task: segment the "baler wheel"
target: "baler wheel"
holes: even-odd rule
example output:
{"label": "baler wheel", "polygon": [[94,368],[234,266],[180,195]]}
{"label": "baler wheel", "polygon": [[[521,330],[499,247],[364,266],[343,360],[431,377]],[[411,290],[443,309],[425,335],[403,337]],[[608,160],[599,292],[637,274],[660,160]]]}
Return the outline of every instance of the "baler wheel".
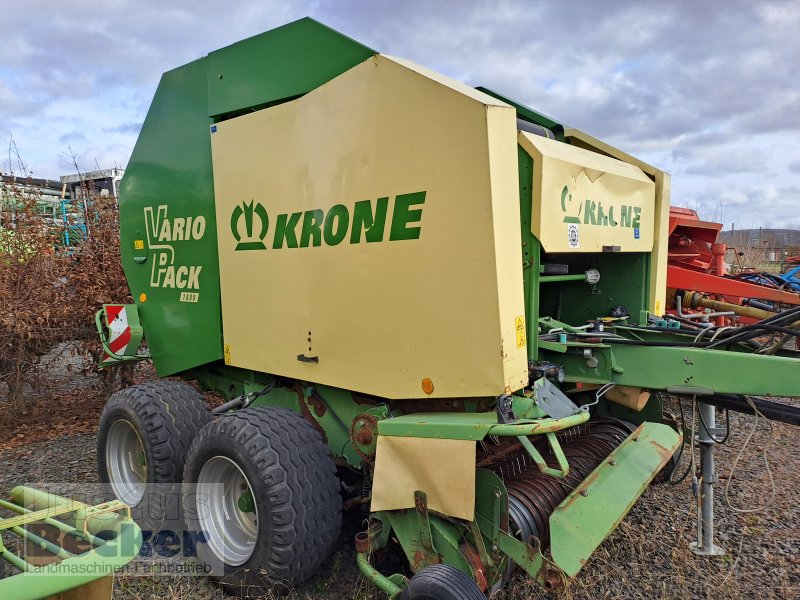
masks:
{"label": "baler wheel", "polygon": [[233,592],[251,596],[288,593],[293,586],[311,577],[328,557],[339,535],[341,524],[341,505],[340,486],[329,450],[316,429],[301,416],[289,410],[271,407],[247,408],[221,416],[200,431],[191,447],[184,474],[186,526],[189,531],[203,531],[207,541],[196,545],[198,558],[212,575]]}
{"label": "baler wheel", "polygon": [[486,600],[486,597],[474,581],[464,573],[456,568],[445,564],[436,564],[423,569],[413,576],[407,585],[399,595],[399,600]]}
{"label": "baler wheel", "polygon": [[107,495],[121,499],[132,508],[142,530],[160,530],[167,515],[177,515],[180,499],[179,487],[189,446],[200,429],[211,420],[212,416],[201,394],[187,384],[177,381],[164,380],[135,385],[116,392],[105,406],[100,419],[97,440],[97,456],[100,481],[106,484]]}

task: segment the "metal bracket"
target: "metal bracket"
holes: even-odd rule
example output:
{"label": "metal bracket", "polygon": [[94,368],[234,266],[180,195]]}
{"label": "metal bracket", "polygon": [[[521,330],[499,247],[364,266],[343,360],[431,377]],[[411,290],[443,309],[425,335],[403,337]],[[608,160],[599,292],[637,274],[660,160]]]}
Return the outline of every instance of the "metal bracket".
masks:
{"label": "metal bracket", "polygon": [[498,424],[506,424],[513,423],[516,419],[513,409],[513,396],[505,394],[498,397],[496,408]]}
{"label": "metal bracket", "polygon": [[534,389],[536,403],[549,417],[556,419],[560,419],[579,413],[581,409],[573,403],[564,393],[546,378],[542,378],[540,384]]}
{"label": "metal bracket", "polygon": [[555,433],[549,432],[545,434],[558,463],[558,469],[550,467],[542,456],[526,436],[519,436],[518,439],[533,460],[540,472],[544,474],[559,478],[565,478],[569,473],[569,465],[558,440]]}
{"label": "metal bracket", "polygon": [[427,504],[427,494],[423,491],[418,490],[414,492],[415,506],[419,528],[421,547],[425,556],[419,560],[419,567],[421,568],[440,563],[438,554],[434,547],[433,543]]}

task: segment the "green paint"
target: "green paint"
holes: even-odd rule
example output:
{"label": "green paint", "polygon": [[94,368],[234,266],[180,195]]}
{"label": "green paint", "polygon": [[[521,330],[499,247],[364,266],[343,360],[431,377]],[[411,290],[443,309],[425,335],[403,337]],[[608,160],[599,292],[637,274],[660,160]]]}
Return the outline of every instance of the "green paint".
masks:
{"label": "green paint", "polygon": [[534,164],[532,158],[522,148],[518,146],[519,193],[521,224],[521,236],[523,263],[523,282],[527,333],[526,337],[529,360],[538,360],[538,351],[539,343],[537,326],[539,315],[539,288],[541,245],[537,238],[532,234],[532,193]]}
{"label": "green paint", "polygon": [[423,204],[425,200],[426,192],[417,192],[417,193],[397,195],[395,202],[390,234],[390,241],[418,239],[420,235],[421,227],[411,225],[418,222],[422,219],[422,208],[413,209],[410,207]]}
{"label": "green paint", "polygon": [[[222,358],[217,240],[209,133],[205,61],[201,59],[167,73],[162,78],[131,157],[120,190],[120,237],[123,268],[139,312],[151,355],[159,375],[168,375]],[[182,293],[176,286],[177,269],[193,269],[193,296],[194,302],[181,301]],[[134,250],[134,240],[148,240],[146,254]],[[184,221],[181,234],[174,237],[177,218]],[[186,231],[201,233],[196,223],[203,223],[201,236],[186,236]],[[147,293],[146,302],[140,303],[140,293]],[[189,228],[185,227],[190,217],[193,222]],[[161,203],[169,198],[169,207]]]}
{"label": "green paint", "polygon": [[330,209],[325,217],[324,230],[323,232],[326,245],[333,246],[337,245],[346,238],[349,221],[349,212],[346,206],[342,204],[337,204]]}
{"label": "green paint", "polygon": [[208,103],[207,114],[220,119],[249,109],[271,105],[284,100],[298,97],[316,88],[374,55],[375,51],[345,36],[310,18],[304,18],[213,52],[207,58],[207,84]]}
{"label": "green paint", "polygon": [[378,422],[378,431],[380,435],[399,437],[412,437],[479,441],[488,435],[509,436],[513,437],[544,434],[583,423],[589,418],[588,411],[560,419],[543,418],[539,419],[519,419],[510,424],[498,424],[496,412],[474,413],[449,413],[420,413],[398,416],[383,420]]}
{"label": "green paint", "polygon": [[[337,204],[326,211],[317,209],[278,215],[272,245],[272,249],[320,247],[323,242],[328,246],[336,246],[344,240],[351,226],[349,209],[343,204]],[[268,213],[262,204],[251,201],[236,206],[231,215],[231,230],[237,242],[235,250],[267,250],[264,240],[267,236],[269,221]],[[391,227],[388,241],[411,240],[420,238],[422,211],[421,205],[425,202],[426,191],[397,195],[394,202]],[[372,201],[367,200],[354,202],[350,243],[360,243],[363,232],[367,243],[384,241],[386,220],[389,197],[378,198],[373,209]],[[258,239],[254,237],[256,216],[259,230]],[[240,222],[244,223],[244,228],[240,228]],[[301,231],[298,237],[298,224]]]}
{"label": "green paint", "polygon": [[[781,396],[795,396],[798,392],[797,374],[799,362],[794,358],[756,354],[745,352],[674,347],[645,347],[629,345],[593,345],[593,356],[599,360],[596,368],[589,367],[583,358],[572,352],[547,357],[565,366],[566,381],[603,384],[607,382],[659,390],[671,390],[675,393],[720,393]],[[663,332],[659,338],[664,341],[675,340],[681,337]]]}
{"label": "green paint", "polygon": [[[231,230],[233,235],[237,242],[235,250],[254,250],[267,249],[263,242],[266,236],[269,225],[269,219],[265,207],[260,203],[254,204],[252,200],[249,202],[244,202],[235,208],[231,216]],[[259,227],[258,229],[257,240],[254,240],[254,213],[258,220]],[[242,217],[244,217],[244,235],[241,234],[239,228]],[[244,236],[245,240],[241,241]]]}
{"label": "green paint", "polygon": [[321,226],[324,220],[324,212],[320,209],[305,211],[303,220],[302,231],[300,239],[300,247],[307,248],[310,242],[314,246],[320,246],[322,237]]}
{"label": "green paint", "polygon": [[371,203],[368,199],[354,203],[353,221],[350,239],[351,244],[359,243],[361,240],[361,233],[364,232],[365,239],[367,243],[382,241],[385,226],[389,197],[382,197],[377,200],[374,212]]}
{"label": "green paint", "polygon": [[[583,208],[583,224],[590,225],[594,225],[607,227],[640,228],[641,207],[630,205],[623,205],[619,207],[612,205],[604,207],[602,201],[598,201],[586,199],[584,205],[579,205],[579,213]],[[565,216],[563,220],[566,223],[573,223],[580,222],[580,218],[573,216]],[[615,218],[615,208],[619,208],[621,215],[621,222]]]}
{"label": "green paint", "polygon": [[254,499],[250,491],[240,495],[240,496],[237,502],[237,506],[239,510],[246,513],[250,512],[254,512],[256,508]]}
{"label": "green paint", "polygon": [[376,414],[374,409],[380,408],[361,405],[354,402],[351,392],[342,389],[319,385],[309,385],[304,388],[304,401],[310,414],[324,430],[328,446],[334,456],[344,458],[348,465],[358,468],[362,465],[363,459],[354,448],[350,435],[350,430],[357,417],[363,413]]}
{"label": "green paint", "polygon": [[472,570],[460,550],[461,541],[468,532],[467,527],[429,512],[427,521],[430,531],[432,550],[426,549],[423,539],[424,534],[420,529],[420,522],[416,510],[408,509],[382,513],[390,523],[393,532],[400,543],[412,569],[415,572],[427,565],[443,562],[457,568],[472,577]]}
{"label": "green paint", "polygon": [[490,96],[514,107],[516,110],[518,117],[551,130],[558,140],[564,141],[563,131],[566,126],[524,105],[486,87],[479,86],[476,89]]}
{"label": "green paint", "polygon": [[280,214],[277,219],[276,229],[272,248],[277,249],[284,248],[284,242],[287,248],[297,248],[298,244],[296,232],[296,228],[303,213],[298,212],[290,214]]}
{"label": "green paint", "polygon": [[599,545],[619,524],[641,494],[681,444],[681,436],[665,424],[645,423],[605,459],[586,480],[577,486],[556,509],[550,518],[551,554],[556,565],[571,577],[575,576],[589,557]]}
{"label": "green paint", "polygon": [[[131,518],[129,508],[117,500],[106,504],[100,509],[65,498],[22,486],[11,489],[11,503],[0,499],[0,507],[8,515],[0,519],[0,561],[7,561],[23,572],[0,579],[0,597],[6,600],[31,600],[59,595],[91,583],[112,572],[117,572],[137,556],[142,544],[142,532]],[[24,552],[18,557],[14,548],[21,548],[26,544],[34,544],[54,557],[61,559],[45,566],[37,566],[28,562]],[[77,545],[71,544],[68,550],[33,533],[31,526],[37,523],[44,524],[63,535],[79,541]],[[16,536],[19,542],[3,546]],[[104,537],[97,536],[101,531]]]}

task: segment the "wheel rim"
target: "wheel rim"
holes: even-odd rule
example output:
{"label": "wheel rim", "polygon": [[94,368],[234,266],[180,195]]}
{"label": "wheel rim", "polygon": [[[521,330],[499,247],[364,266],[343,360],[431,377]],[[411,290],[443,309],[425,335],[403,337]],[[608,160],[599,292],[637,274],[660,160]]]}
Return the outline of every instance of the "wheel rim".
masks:
{"label": "wheel rim", "polygon": [[122,419],[114,422],[108,432],[106,447],[106,462],[110,484],[115,495],[125,503],[133,506],[139,504],[144,495],[147,479],[147,467],[143,443],[137,431],[129,421]]}
{"label": "wheel rim", "polygon": [[251,485],[239,466],[227,457],[215,456],[206,462],[199,473],[196,492],[198,518],[209,547],[214,554],[226,564],[233,566],[238,566],[246,562],[254,552],[258,534],[258,514]]}

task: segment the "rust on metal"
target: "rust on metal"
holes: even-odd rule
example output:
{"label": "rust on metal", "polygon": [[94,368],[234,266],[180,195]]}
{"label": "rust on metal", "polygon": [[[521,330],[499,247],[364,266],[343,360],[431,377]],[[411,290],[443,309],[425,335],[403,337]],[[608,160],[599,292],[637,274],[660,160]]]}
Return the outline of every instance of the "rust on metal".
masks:
{"label": "rust on metal", "polygon": [[293,387],[298,395],[299,405],[301,413],[306,419],[320,434],[325,444],[328,445],[328,438],[325,430],[311,412],[306,402],[307,398],[303,392],[303,387],[298,383]]}
{"label": "rust on metal", "polygon": [[460,546],[460,550],[472,570],[474,580],[482,592],[486,592],[488,586],[488,582],[486,574],[486,569],[481,560],[478,552],[472,545],[465,543]]}
{"label": "rust on metal", "polygon": [[660,457],[664,460],[668,460],[671,458],[672,454],[671,450],[658,443],[655,439],[651,439],[650,442],[656,450]]}
{"label": "rust on metal", "polygon": [[365,531],[356,533],[355,538],[355,546],[356,552],[361,553],[367,553],[371,550],[370,537],[368,532]]}
{"label": "rust on metal", "polygon": [[312,406],[317,417],[319,418],[323,417],[326,413],[327,409],[324,403],[316,394],[317,393],[312,393],[308,398],[308,403]]}

